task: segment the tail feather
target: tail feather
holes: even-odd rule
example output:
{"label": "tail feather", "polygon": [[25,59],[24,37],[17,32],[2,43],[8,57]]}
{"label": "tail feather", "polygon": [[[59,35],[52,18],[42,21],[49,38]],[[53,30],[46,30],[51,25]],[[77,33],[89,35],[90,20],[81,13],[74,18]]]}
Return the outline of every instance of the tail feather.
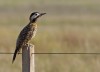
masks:
{"label": "tail feather", "polygon": [[12,63],[14,62],[17,54],[19,50],[19,48],[16,48],[15,52],[14,53]]}

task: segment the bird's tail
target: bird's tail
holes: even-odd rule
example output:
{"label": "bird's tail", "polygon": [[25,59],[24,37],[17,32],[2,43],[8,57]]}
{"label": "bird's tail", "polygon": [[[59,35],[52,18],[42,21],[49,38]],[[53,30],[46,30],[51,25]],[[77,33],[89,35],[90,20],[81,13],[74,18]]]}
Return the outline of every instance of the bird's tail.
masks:
{"label": "bird's tail", "polygon": [[16,48],[15,52],[14,53],[12,63],[14,62],[17,54],[19,50],[19,48]]}

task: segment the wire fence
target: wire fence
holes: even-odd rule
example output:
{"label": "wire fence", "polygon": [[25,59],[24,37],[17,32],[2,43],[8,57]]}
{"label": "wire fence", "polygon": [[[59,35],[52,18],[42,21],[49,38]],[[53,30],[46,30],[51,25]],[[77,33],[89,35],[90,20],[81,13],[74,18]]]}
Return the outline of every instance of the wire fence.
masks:
{"label": "wire fence", "polygon": [[[93,55],[93,54],[96,55],[100,55],[100,53],[31,53],[34,54],[65,54],[63,55],[68,54],[82,54]],[[15,54],[13,53],[7,52],[9,53],[5,52],[0,52],[0,54]],[[23,53],[19,53],[17,54],[21,54]]]}

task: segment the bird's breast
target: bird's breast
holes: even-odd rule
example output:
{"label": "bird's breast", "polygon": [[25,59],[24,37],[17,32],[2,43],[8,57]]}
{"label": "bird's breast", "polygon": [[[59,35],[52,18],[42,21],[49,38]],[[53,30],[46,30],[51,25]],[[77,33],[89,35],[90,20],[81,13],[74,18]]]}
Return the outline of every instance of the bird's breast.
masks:
{"label": "bird's breast", "polygon": [[33,24],[32,27],[32,38],[36,35],[37,29],[37,24]]}

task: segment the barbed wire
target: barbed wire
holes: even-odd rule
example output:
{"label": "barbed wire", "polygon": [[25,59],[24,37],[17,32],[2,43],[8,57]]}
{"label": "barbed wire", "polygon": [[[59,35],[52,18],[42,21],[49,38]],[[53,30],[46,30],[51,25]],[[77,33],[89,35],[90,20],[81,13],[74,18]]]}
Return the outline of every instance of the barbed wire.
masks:
{"label": "barbed wire", "polygon": [[[87,54],[90,55],[88,54],[94,55],[92,54],[96,55],[100,55],[100,53],[44,53],[40,52],[42,53],[31,53],[34,54]],[[0,52],[0,54],[15,54],[13,53],[7,52],[9,53],[5,52]],[[17,54],[21,54],[23,53],[19,53]]]}

